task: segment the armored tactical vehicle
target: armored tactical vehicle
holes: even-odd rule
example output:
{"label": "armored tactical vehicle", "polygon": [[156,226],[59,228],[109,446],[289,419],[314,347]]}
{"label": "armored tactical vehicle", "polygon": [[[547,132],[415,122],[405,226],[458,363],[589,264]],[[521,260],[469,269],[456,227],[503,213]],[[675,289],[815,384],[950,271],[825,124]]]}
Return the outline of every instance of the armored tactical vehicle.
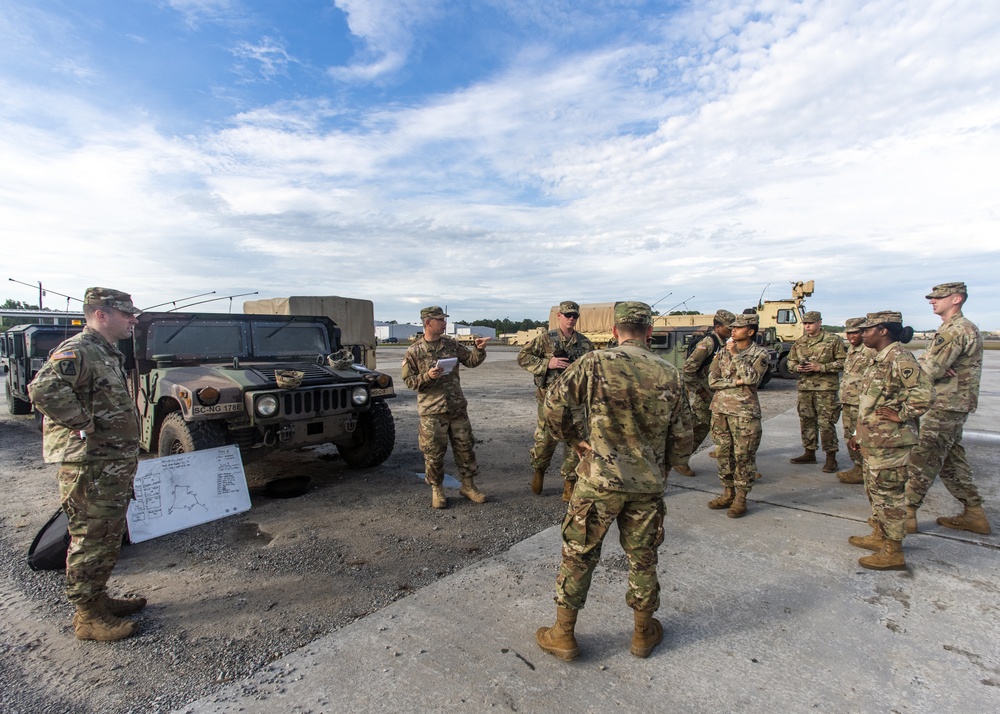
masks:
{"label": "armored tactical vehicle", "polygon": [[162,456],[237,443],[246,462],[273,451],[327,443],[335,444],[343,460],[353,468],[377,466],[391,455],[395,438],[394,421],[386,399],[396,396],[391,377],[357,363],[349,350],[342,350],[340,328],[326,316],[198,313],[144,313],[138,316],[127,364],[140,416],[142,448]]}
{"label": "armored tactical vehicle", "polygon": [[26,415],[32,413],[32,406],[28,392],[27,386],[41,368],[52,350],[69,337],[82,331],[83,325],[24,324],[15,326],[0,334],[0,339],[3,343],[3,351],[8,361],[8,369],[5,382],[5,392],[8,410],[12,415]]}

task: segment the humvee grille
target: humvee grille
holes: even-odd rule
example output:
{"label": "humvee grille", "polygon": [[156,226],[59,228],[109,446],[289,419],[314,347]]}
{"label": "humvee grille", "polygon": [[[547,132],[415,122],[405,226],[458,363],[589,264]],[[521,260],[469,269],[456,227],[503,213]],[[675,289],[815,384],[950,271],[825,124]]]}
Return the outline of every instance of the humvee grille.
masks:
{"label": "humvee grille", "polygon": [[349,388],[341,387],[333,388],[319,388],[286,392],[281,395],[281,416],[288,417],[305,417],[327,413],[347,410],[350,402]]}

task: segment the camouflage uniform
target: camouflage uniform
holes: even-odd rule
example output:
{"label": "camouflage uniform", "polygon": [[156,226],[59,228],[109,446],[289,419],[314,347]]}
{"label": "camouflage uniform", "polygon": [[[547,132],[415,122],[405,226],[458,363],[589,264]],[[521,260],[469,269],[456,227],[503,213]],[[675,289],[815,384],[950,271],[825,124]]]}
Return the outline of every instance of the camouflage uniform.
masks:
{"label": "camouflage uniform", "polygon": [[[845,440],[849,440],[856,430],[860,392],[860,385],[863,374],[874,361],[874,351],[862,343],[856,346],[849,345],[844,364],[844,370],[840,382],[839,398],[842,408],[842,423]],[[848,450],[854,465],[860,469],[862,465],[862,457],[860,451]],[[848,331],[853,331],[859,325],[864,322],[864,318],[852,318],[847,321]]]}
{"label": "camouflage uniform", "polygon": [[[898,342],[893,342],[875,355],[873,364],[863,375],[859,388],[859,407],[856,441],[862,453],[866,491],[872,506],[874,517],[884,530],[886,538],[893,541],[902,541],[905,535],[904,519],[905,513],[904,493],[907,467],[912,447],[918,442],[917,418],[929,408],[933,390],[930,381],[912,354]],[[874,411],[883,406],[897,411],[903,423],[896,423],[878,416]],[[887,313],[871,313],[865,325],[878,324]]]}
{"label": "camouflage uniform", "polygon": [[[579,479],[562,526],[562,561],[556,584],[556,602],[560,608],[583,609],[594,569],[600,558],[603,540],[611,523],[618,521],[620,541],[631,563],[626,601],[635,611],[652,612],[659,608],[659,586],[657,578],[658,547],[662,541],[665,507],[662,498],[667,470],[691,453],[692,440],[689,410],[684,403],[683,383],[677,370],[653,354],[642,340],[628,339],[619,346],[589,353],[573,364],[547,392],[545,403],[547,424],[555,437],[574,445],[585,440],[590,446],[578,468]],[[616,323],[651,324],[649,307],[641,303],[627,302],[616,305]]]}
{"label": "camouflage uniform", "polygon": [[[709,371],[713,358],[725,342],[715,331],[714,330],[699,341],[683,363],[682,370],[688,401],[692,411],[693,447],[696,451],[709,433],[712,419],[711,403],[713,399],[709,382]],[[715,320],[729,327],[735,318],[733,314],[725,310],[718,310],[715,315]]]}
{"label": "camouflage uniform", "polygon": [[816,337],[804,335],[796,340],[787,358],[790,370],[800,363],[812,361],[821,365],[822,373],[796,373],[798,394],[797,410],[800,420],[801,442],[806,451],[815,451],[821,441],[823,449],[828,454],[837,452],[839,448],[836,425],[840,417],[841,406],[838,397],[839,374],[843,369],[847,351],[844,341],[837,335],[822,330]]}
{"label": "camouflage uniform", "polygon": [[[416,391],[419,420],[418,444],[425,459],[426,482],[433,486],[442,486],[444,475],[444,457],[450,437],[455,461],[462,479],[473,478],[478,474],[478,466],[474,450],[474,439],[467,411],[467,401],[462,391],[459,372],[460,364],[473,369],[486,359],[486,350],[479,348],[468,348],[447,335],[442,335],[436,343],[430,343],[421,338],[408,348],[402,366],[402,377],[407,386]],[[436,379],[431,379],[427,374],[439,359],[457,358],[458,362],[452,371]]]}
{"label": "camouflage uniform", "polygon": [[[69,338],[55,349],[29,386],[29,393],[36,408],[44,414],[43,450],[45,463],[59,463],[58,478],[62,506],[68,517],[71,540],[67,554],[66,593],[69,601],[79,606],[99,601],[119,556],[139,450],[139,421],[134,401],[129,392],[122,353],[95,330],[87,326],[82,332]],[[105,304],[125,312],[136,313],[127,294],[94,288],[112,297]],[[92,428],[92,432],[81,438],[81,432]]]}
{"label": "camouflage uniform", "polygon": [[[960,312],[943,322],[932,343],[919,358],[920,366],[933,382],[936,394],[930,410],[920,419],[920,442],[911,452],[906,493],[907,505],[919,508],[938,473],[950,493],[967,507],[981,506],[983,501],[973,481],[971,469],[961,443],[963,428],[969,414],[977,409],[982,367],[983,342],[979,329]],[[946,376],[948,370],[954,370],[954,376]]]}
{"label": "camouflage uniform", "polygon": [[[564,357],[573,363],[585,354],[594,350],[594,345],[588,338],[578,332],[568,339],[557,329],[542,333],[520,351],[517,358],[518,365],[534,375],[537,404],[537,421],[534,436],[534,447],[530,450],[531,468],[547,471],[559,441],[552,436],[546,424],[544,406],[545,395],[548,388],[564,370],[553,370],[548,368],[549,361],[553,356]],[[579,462],[579,455],[567,444],[561,470],[562,479],[571,483],[576,481],[575,470]]]}
{"label": "camouflage uniform", "polygon": [[755,456],[761,440],[761,412],[756,387],[769,368],[768,351],[753,342],[747,348],[734,355],[727,349],[720,350],[711,364],[708,382],[714,394],[711,404],[711,435],[716,447],[719,478],[724,488],[735,488],[745,493],[751,492],[756,472]]}

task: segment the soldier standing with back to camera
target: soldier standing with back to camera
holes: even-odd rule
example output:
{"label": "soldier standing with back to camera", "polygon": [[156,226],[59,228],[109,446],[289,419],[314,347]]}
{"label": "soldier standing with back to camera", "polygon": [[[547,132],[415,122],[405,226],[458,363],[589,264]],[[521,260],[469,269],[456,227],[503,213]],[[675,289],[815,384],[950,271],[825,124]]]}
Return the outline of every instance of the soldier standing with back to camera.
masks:
{"label": "soldier standing with back to camera", "polygon": [[[712,417],[711,406],[713,395],[709,385],[709,369],[716,354],[731,336],[731,327],[736,316],[727,310],[720,309],[714,315],[712,332],[699,340],[683,364],[682,371],[687,396],[692,412],[692,425],[694,437],[693,451],[696,451],[709,433]],[[674,470],[683,476],[692,477],[697,476],[687,460],[685,463],[674,466]]]}
{"label": "soldier standing with back to camera", "polygon": [[135,309],[129,294],[111,289],[95,287],[86,289],[83,308],[86,320],[85,330],[61,343],[54,351],[28,387],[33,405],[44,415],[43,451],[45,463],[59,463],[58,478],[62,508],[68,516],[70,540],[66,566],[66,596],[77,607],[73,622],[75,637],[82,640],[115,641],[135,633],[138,624],[121,617],[140,611],[147,603],[143,597],[120,599],[109,597],[106,586],[120,553],[139,449],[139,422],[135,403],[128,390],[123,355],[116,347],[117,340],[130,339],[139,309]]}
{"label": "soldier standing with back to camera", "polygon": [[[549,466],[559,442],[551,433],[546,425],[544,413],[544,402],[546,391],[567,368],[586,353],[594,350],[594,346],[589,339],[575,330],[579,315],[579,306],[576,302],[568,300],[560,302],[558,315],[558,329],[543,332],[519,352],[517,359],[518,365],[533,374],[536,387],[537,411],[537,421],[534,437],[534,445],[530,452],[533,475],[530,488],[535,495],[541,495],[545,472]],[[580,458],[570,446],[566,445],[561,471],[564,484],[563,501],[569,502],[577,477],[575,471]]]}
{"label": "soldier standing with back to camera", "polygon": [[562,525],[562,560],[556,583],[556,625],[537,629],[536,639],[542,649],[567,661],[579,655],[575,632],[578,611],[584,607],[595,567],[600,559],[603,540],[611,524],[617,521],[622,545],[630,564],[626,602],[635,611],[631,654],[646,658],[662,639],[662,625],[652,616],[659,606],[660,589],[657,577],[658,547],[662,543],[665,508],[663,497],[667,471],[690,453],[692,440],[689,410],[678,370],[652,353],[647,343],[652,333],[651,307],[642,302],[624,302],[616,304],[614,333],[618,346],[583,355],[548,391],[545,402],[547,423],[555,436],[573,445],[581,455],[579,478]]}
{"label": "soldier standing with back to camera", "polygon": [[991,530],[961,442],[964,425],[970,413],[976,411],[981,379],[983,343],[982,337],[976,325],[963,316],[962,309],[968,297],[966,285],[960,281],[935,286],[927,298],[942,323],[931,344],[919,358],[920,365],[934,383],[936,395],[931,408],[920,420],[920,442],[911,454],[906,493],[907,507],[907,532],[917,533],[916,514],[938,472],[948,491],[964,505],[963,514],[951,517],[938,517],[937,523],[945,527],[989,535]]}
{"label": "soldier standing with back to camera", "polygon": [[796,340],[787,357],[787,363],[798,373],[797,390],[801,437],[804,453],[789,460],[794,464],[816,464],[816,450],[821,441],[826,457],[822,470],[828,474],[838,471],[836,456],[839,446],[836,429],[841,409],[838,393],[839,374],[843,369],[847,351],[843,340],[837,335],[823,330],[821,313],[817,311],[808,311],[803,316],[804,335]]}
{"label": "soldier standing with back to camera", "polygon": [[[842,408],[842,422],[845,441],[850,439],[856,430],[860,384],[864,372],[874,361],[874,351],[864,345],[860,326],[866,318],[849,318],[846,322],[846,332],[849,345],[840,384],[839,396]],[[861,451],[856,450],[848,450],[853,465],[851,469],[837,473],[837,479],[846,484],[860,484],[864,482]]]}
{"label": "soldier standing with back to camera", "polygon": [[[447,508],[448,504],[443,488],[445,454],[450,440],[461,483],[459,494],[478,504],[485,503],[488,498],[475,486],[474,477],[479,474],[474,448],[474,439],[459,375],[460,364],[473,369],[486,359],[485,345],[489,338],[483,337],[475,339],[472,351],[445,333],[448,315],[438,306],[429,306],[420,311],[424,331],[423,336],[407,349],[402,366],[402,378],[408,387],[416,391],[419,422],[419,447],[425,458],[425,479],[432,489],[432,507],[438,509]],[[439,360],[457,358],[452,369],[447,372],[439,364]]]}

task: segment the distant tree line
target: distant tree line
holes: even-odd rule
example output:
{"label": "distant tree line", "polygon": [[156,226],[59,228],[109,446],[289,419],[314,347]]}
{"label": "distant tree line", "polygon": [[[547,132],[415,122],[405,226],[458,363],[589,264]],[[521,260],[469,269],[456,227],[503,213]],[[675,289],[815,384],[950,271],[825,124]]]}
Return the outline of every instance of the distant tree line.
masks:
{"label": "distant tree line", "polygon": [[497,334],[514,333],[524,330],[530,330],[539,327],[548,327],[548,322],[535,320],[527,318],[517,321],[512,320],[509,318],[501,319],[479,319],[466,324],[473,326],[489,327],[496,330]]}
{"label": "distant tree line", "polygon": [[[29,324],[39,321],[35,318],[26,318],[4,317],[0,319],[0,331],[4,331],[16,325],[23,324]],[[38,310],[38,306],[29,304],[21,301],[10,299],[6,299],[0,307],[0,309],[13,309]]]}

